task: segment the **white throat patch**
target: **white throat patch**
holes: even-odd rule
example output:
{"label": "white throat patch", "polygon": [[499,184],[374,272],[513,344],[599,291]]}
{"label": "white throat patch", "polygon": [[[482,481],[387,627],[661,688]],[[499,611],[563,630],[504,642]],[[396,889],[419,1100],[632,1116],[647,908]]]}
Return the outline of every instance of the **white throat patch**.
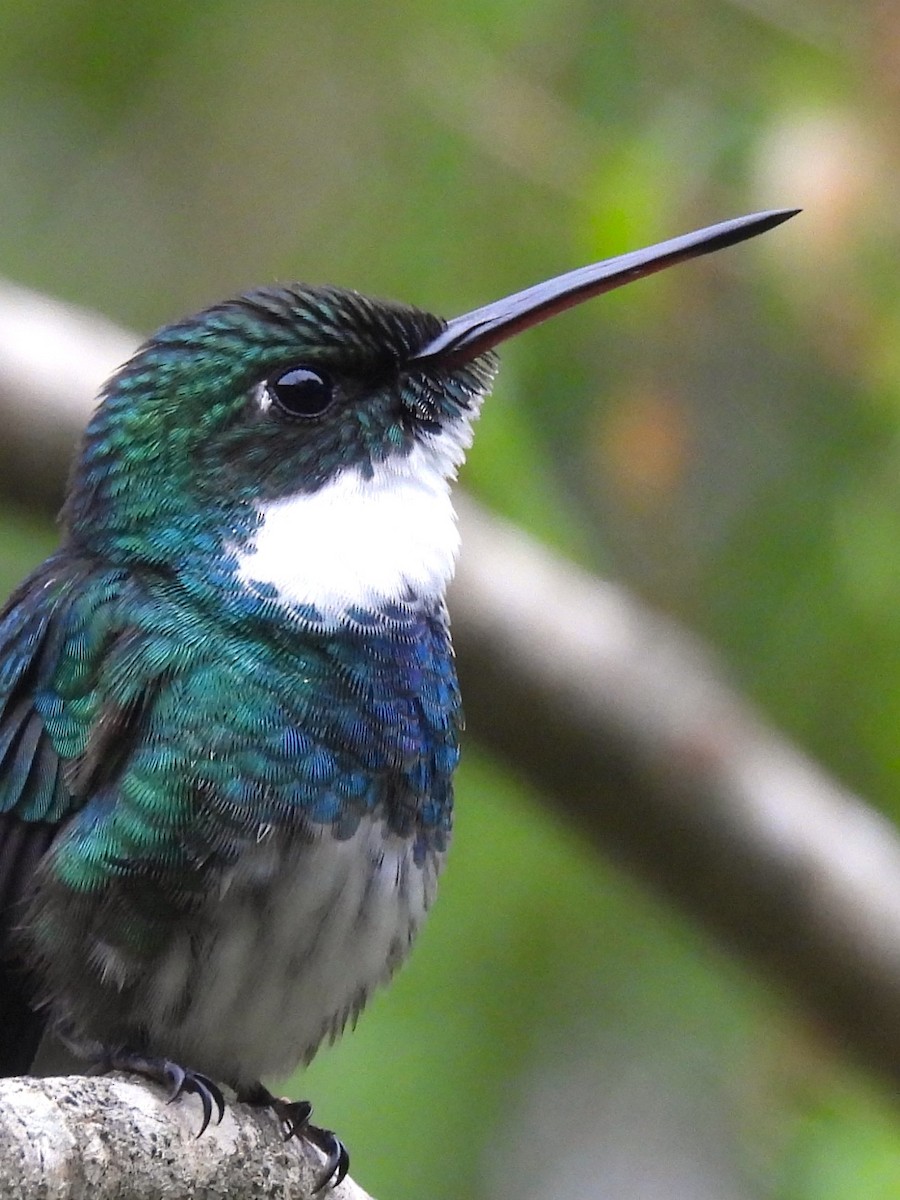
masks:
{"label": "white throat patch", "polygon": [[261,523],[250,545],[238,554],[238,578],[248,588],[263,584],[273,587],[286,608],[315,605],[326,623],[335,625],[350,608],[374,609],[413,593],[423,599],[441,598],[453,574],[460,539],[450,494],[450,480],[465,449],[459,430],[416,445],[407,457],[393,457],[375,467],[370,479],[356,467],[346,469],[317,491],[263,503],[260,507]]}

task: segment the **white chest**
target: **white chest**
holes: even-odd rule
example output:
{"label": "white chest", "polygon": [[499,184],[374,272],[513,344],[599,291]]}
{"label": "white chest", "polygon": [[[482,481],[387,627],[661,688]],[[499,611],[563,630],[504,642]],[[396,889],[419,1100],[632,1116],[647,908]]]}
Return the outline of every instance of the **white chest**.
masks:
{"label": "white chest", "polygon": [[317,491],[268,502],[260,507],[261,522],[250,545],[238,555],[238,578],[247,589],[263,585],[273,587],[285,607],[316,606],[326,624],[337,623],[343,613],[355,607],[371,610],[412,595],[422,599],[440,598],[451,580],[460,543],[448,480],[431,455],[418,447],[406,458],[377,465],[369,478],[357,468],[347,469]]}

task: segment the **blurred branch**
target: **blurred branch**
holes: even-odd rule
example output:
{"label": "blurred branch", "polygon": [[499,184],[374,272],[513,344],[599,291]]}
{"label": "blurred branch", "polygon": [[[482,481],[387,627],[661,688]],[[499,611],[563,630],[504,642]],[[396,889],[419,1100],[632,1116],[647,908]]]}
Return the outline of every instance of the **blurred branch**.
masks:
{"label": "blurred branch", "polygon": [[467,502],[464,507],[464,550],[452,603],[461,683],[471,730],[540,790],[566,820],[697,917],[725,946],[750,958],[802,999],[814,1018],[860,1058],[895,1082],[900,1079],[900,842],[894,825],[837,783],[769,727],[726,685],[707,648],[669,619],[649,609],[621,587],[593,578]]}
{"label": "blurred branch", "polygon": [[[71,1077],[44,1079],[0,1079],[0,1194],[20,1200],[85,1200],[158,1200],[162,1197],[213,1196],[312,1199],[317,1172],[321,1169],[321,1158],[302,1141],[285,1142],[276,1118],[243,1105],[229,1105],[220,1125],[213,1122],[199,1139],[200,1105],[185,1099],[170,1105],[159,1088],[117,1077]],[[348,1178],[337,1188],[324,1193],[332,1200],[372,1200]]]}
{"label": "blurred branch", "polygon": [[[900,839],[895,828],[770,729],[728,688],[706,648],[668,619],[648,609],[621,588],[589,576],[460,497],[464,552],[451,602],[462,685],[472,734],[509,762],[597,846],[614,854],[700,920],[725,945],[751,959],[802,1000],[816,1020],[868,1065],[897,1083],[900,1074]],[[134,339],[117,329],[16,289],[0,297],[0,410],[7,435],[0,443],[0,483],[9,495],[46,505],[59,501],[67,462],[98,382],[129,352]]]}
{"label": "blurred branch", "polygon": [[4,435],[0,440],[0,487],[7,497],[56,512],[60,504],[73,451],[100,384],[134,349],[138,338],[102,318],[0,280],[0,411]]}

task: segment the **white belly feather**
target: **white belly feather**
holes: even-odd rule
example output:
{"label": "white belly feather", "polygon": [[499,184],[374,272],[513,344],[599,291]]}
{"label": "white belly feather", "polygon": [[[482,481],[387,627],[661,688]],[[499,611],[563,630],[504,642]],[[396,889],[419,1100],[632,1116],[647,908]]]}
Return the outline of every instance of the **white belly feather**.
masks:
{"label": "white belly feather", "polygon": [[355,1018],[374,986],[387,980],[406,954],[432,900],[443,856],[429,852],[423,865],[413,863],[411,842],[385,833],[383,821],[364,820],[353,836],[341,842],[329,834],[303,849],[284,849],[273,839],[252,850],[224,882],[222,893],[209,899],[205,919],[173,944],[149,984],[150,1016],[142,1003],[141,1019],[149,1026],[150,1041],[165,1047],[166,1055],[230,1083],[252,1083],[263,1077],[283,1076],[311,1057],[323,1038],[337,1036],[347,1020]]}

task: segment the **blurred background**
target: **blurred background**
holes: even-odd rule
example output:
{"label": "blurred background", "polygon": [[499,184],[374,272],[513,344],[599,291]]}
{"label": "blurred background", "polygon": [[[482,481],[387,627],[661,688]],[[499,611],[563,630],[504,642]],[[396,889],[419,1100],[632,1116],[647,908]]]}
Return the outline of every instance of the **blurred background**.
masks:
{"label": "blurred background", "polygon": [[[341,284],[453,314],[560,271],[761,207],[803,206],[803,215],[767,237],[592,303],[510,344],[463,479],[477,496],[592,570],[618,579],[710,641],[736,685],[829,770],[890,815],[900,817],[900,216],[900,11],[895,4],[830,0],[620,0],[454,0],[442,5],[206,0],[119,4],[114,0],[5,1],[0,10],[0,275],[99,311],[140,332],[248,286],[284,278]],[[457,834],[438,904],[408,967],[347,1037],[291,1084],[350,1145],[355,1177],[380,1199],[529,1200],[561,1194],[617,1200],[820,1200],[900,1196],[900,1126],[895,1102],[774,991],[682,917],[581,844],[470,741],[459,780]],[[54,544],[52,523],[23,502],[0,510],[0,581],[6,590]]]}

